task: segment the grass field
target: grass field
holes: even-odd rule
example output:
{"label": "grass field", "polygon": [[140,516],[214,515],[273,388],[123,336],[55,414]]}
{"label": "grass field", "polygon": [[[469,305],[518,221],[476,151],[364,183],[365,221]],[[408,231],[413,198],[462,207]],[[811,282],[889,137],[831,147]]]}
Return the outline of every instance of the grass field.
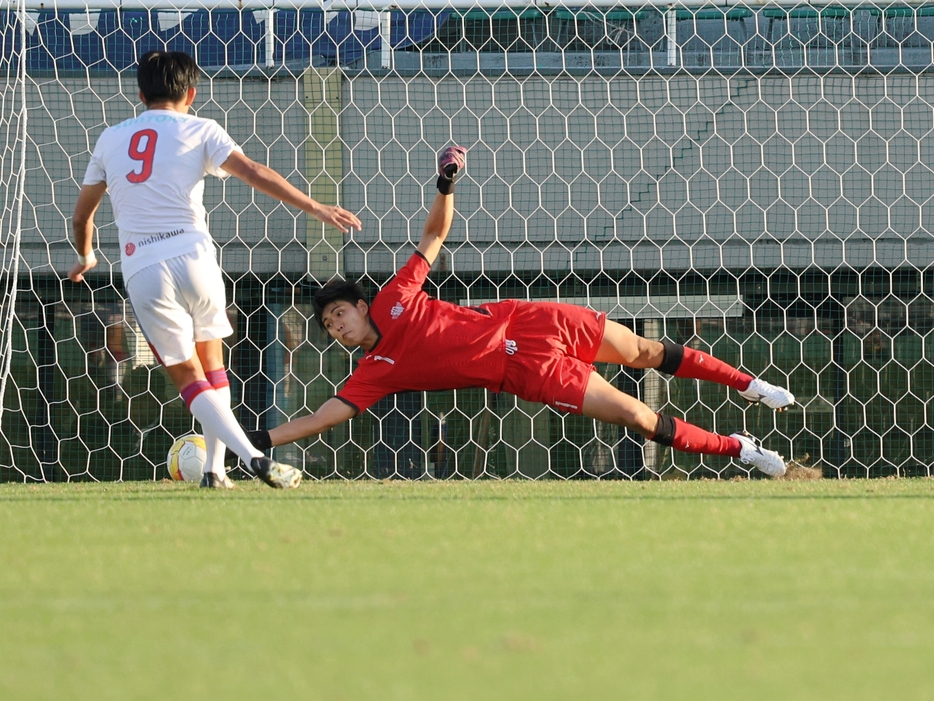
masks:
{"label": "grass field", "polygon": [[0,700],[377,700],[381,701],[641,699],[929,699],[934,691],[934,480],[878,481],[629,483],[559,482],[407,483],[311,483],[286,494],[248,483],[232,494],[209,493],[181,484],[0,485]]}

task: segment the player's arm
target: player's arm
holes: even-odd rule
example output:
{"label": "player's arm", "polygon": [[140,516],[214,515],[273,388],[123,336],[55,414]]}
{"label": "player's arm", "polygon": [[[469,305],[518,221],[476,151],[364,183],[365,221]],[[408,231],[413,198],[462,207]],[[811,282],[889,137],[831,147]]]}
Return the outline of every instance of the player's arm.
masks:
{"label": "player's arm", "polygon": [[90,185],[83,185],[76,203],[72,221],[75,245],[79,258],[78,262],[71,269],[68,276],[72,282],[78,283],[84,281],[84,274],[98,264],[93,250],[94,218],[106,192],[107,188],[106,181]]}
{"label": "player's arm", "polygon": [[438,156],[439,174],[437,182],[438,193],[429,212],[417,250],[425,257],[429,265],[433,264],[437,257],[451,228],[454,212],[454,185],[457,178],[465,169],[466,161],[466,149],[459,146],[449,146]]}
{"label": "player's arm", "polygon": [[340,207],[324,205],[311,198],[296,188],[275,170],[252,160],[239,151],[233,151],[221,166],[225,171],[238,178],[255,189],[274,198],[304,211],[318,220],[331,225],[346,233],[351,227],[361,231],[361,222],[354,214]]}
{"label": "player's arm", "polygon": [[281,445],[319,434],[354,417],[356,413],[354,409],[346,403],[336,398],[330,398],[315,413],[299,418],[278,426],[269,431],[271,446]]}
{"label": "player's arm", "polygon": [[439,254],[452,225],[454,212],[454,194],[444,195],[439,192],[436,196],[426,221],[421,239],[417,249],[426,259],[429,265],[433,264]]}

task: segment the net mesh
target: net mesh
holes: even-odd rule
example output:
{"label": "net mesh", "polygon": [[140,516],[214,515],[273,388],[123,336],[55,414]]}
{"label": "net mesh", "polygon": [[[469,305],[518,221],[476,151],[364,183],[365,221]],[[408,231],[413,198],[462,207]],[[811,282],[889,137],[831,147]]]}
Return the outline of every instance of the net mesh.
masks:
{"label": "net mesh", "polygon": [[[470,304],[508,298],[561,300],[590,305],[645,336],[688,344],[793,391],[801,404],[782,414],[749,406],[723,387],[612,366],[597,369],[614,384],[658,409],[724,434],[746,428],[782,454],[834,476],[929,475],[934,433],[928,410],[934,388],[934,241],[931,236],[934,6],[866,3],[851,7],[739,5],[726,10],[685,7],[463,8],[328,12],[299,6],[237,11],[164,6],[148,11],[30,9],[1,10],[0,169],[3,251],[0,347],[7,348],[0,460],[0,480],[164,479],[166,452],[175,437],[198,430],[140,334],[122,285],[116,232],[107,200],[97,216],[100,264],[84,286],[62,280],[74,260],[68,223],[91,150],[101,130],[139,112],[133,67],[138,56],[154,47],[189,51],[206,70],[195,112],[218,120],[255,160],[269,164],[317,199],[358,212],[365,227],[344,237],[236,182],[208,180],[204,199],[226,277],[233,327],[227,361],[238,418],[246,428],[268,428],[314,410],[343,384],[355,359],[321,333],[311,317],[312,290],[335,274],[357,278],[372,295],[411,254],[431,202],[436,152],[453,141],[469,148],[468,172],[458,188],[458,218],[426,289],[443,299]],[[736,476],[747,472],[729,460],[672,453],[622,429],[481,390],[396,395],[322,437],[277,449],[277,458],[302,465],[308,477],[448,478],[531,477],[627,479]]]}

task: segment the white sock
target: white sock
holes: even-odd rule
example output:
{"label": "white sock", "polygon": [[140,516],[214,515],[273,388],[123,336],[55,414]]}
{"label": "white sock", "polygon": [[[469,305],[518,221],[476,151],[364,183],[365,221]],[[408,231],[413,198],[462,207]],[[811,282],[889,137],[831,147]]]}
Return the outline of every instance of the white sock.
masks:
{"label": "white sock", "polygon": [[224,462],[225,446],[213,433],[202,425],[202,429],[206,447],[206,461],[202,472],[206,474],[210,472],[222,476],[226,474],[226,470],[223,463]]}
{"label": "white sock", "polygon": [[[224,465],[224,458],[226,451],[226,446],[217,436],[214,432],[206,428],[202,425],[202,429],[206,445],[207,458],[204,469],[205,473],[212,472],[223,477],[226,475],[226,469]],[[229,406],[231,399],[231,395],[229,386],[222,386],[224,387],[214,389],[222,403]]]}
{"label": "white sock", "polygon": [[[253,457],[262,457],[263,453],[253,446],[236,420],[229,403],[229,394],[227,403],[223,402],[217,390],[212,389],[203,391],[190,402],[189,409],[202,426],[207,444],[207,436],[211,434],[237,454],[248,467]],[[220,455],[223,460],[223,450],[219,450]]]}

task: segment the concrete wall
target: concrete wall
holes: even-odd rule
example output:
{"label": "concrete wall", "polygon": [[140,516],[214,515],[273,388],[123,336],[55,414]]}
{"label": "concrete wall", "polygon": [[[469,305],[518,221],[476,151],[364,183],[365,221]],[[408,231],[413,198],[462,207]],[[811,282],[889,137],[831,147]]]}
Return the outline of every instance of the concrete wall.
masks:
{"label": "concrete wall", "polygon": [[[29,85],[27,206],[24,224],[24,253],[29,267],[36,272],[65,271],[73,264],[74,252],[70,245],[70,218],[84,172],[98,134],[107,126],[132,116],[140,109],[135,79],[94,78],[89,88],[87,79],[66,78],[59,81],[34,79]],[[199,86],[196,114],[219,120],[250,157],[274,167],[298,187],[308,192],[309,174],[306,167],[306,144],[309,140],[309,116],[301,80],[276,81],[248,79],[208,79]],[[232,273],[247,271],[303,273],[308,269],[307,224],[299,213],[281,205],[232,178],[224,181],[208,176],[205,193],[210,228],[220,248],[223,266]],[[101,252],[119,268],[119,251],[107,197],[98,216]]]}
{"label": "concrete wall", "polygon": [[[251,156],[283,172],[294,184],[324,199],[336,196],[340,182],[344,206],[361,214],[365,231],[345,237],[343,255],[332,260],[325,255],[341,246],[333,231],[322,248],[323,228],[236,181],[208,179],[206,193],[211,229],[221,248],[223,266],[232,273],[311,272],[320,279],[335,272],[390,274],[416,243],[431,199],[436,150],[454,141],[470,147],[468,177],[458,189],[458,213],[444,266],[465,278],[481,271],[626,269],[747,268],[929,265],[934,257],[931,221],[934,80],[929,74],[850,75],[842,74],[586,77],[482,75],[397,77],[360,74],[335,82],[334,75],[314,74],[271,81],[264,78],[216,78],[201,85],[196,113],[218,119]],[[138,108],[132,79],[96,78],[30,79],[24,254],[33,272],[64,272],[73,260],[68,222],[93,142],[104,127],[133,115]],[[99,214],[101,250],[109,260],[118,261],[115,231],[107,203]],[[335,149],[334,130],[339,130],[342,157]]]}
{"label": "concrete wall", "polygon": [[354,166],[344,191],[348,202],[362,201],[380,224],[354,239],[347,251],[347,268],[353,270],[390,268],[392,248],[417,237],[419,220],[404,203],[427,200],[420,190],[431,170],[431,152],[451,138],[469,147],[469,185],[458,187],[458,209],[465,222],[454,225],[450,266],[453,271],[628,268],[647,269],[808,267],[929,265],[934,251],[929,230],[934,179],[931,170],[933,81],[929,75],[852,76],[803,74],[796,76],[692,76],[620,78],[523,77],[416,78],[390,81],[359,77],[346,85],[343,132]]}

